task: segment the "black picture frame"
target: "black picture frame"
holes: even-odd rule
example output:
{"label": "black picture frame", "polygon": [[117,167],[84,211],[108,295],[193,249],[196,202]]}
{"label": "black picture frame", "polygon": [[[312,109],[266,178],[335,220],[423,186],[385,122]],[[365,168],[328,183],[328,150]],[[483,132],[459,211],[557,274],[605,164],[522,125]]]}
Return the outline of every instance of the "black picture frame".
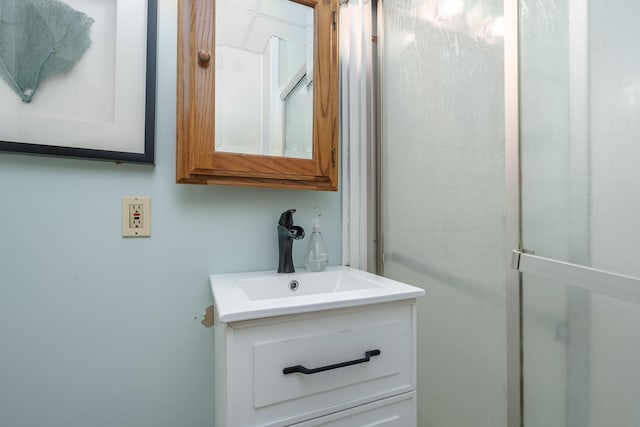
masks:
{"label": "black picture frame", "polygon": [[[155,136],[156,114],[157,28],[157,0],[147,0],[146,45],[146,67],[144,111],[144,152],[116,150],[72,147],[42,144],[36,142],[8,141],[0,140],[0,151],[25,154],[46,155],[102,160],[131,163],[155,164]],[[131,0],[117,0],[117,5],[124,3]],[[4,139],[2,133],[0,128],[0,139]],[[1,78],[0,84],[4,84]]]}

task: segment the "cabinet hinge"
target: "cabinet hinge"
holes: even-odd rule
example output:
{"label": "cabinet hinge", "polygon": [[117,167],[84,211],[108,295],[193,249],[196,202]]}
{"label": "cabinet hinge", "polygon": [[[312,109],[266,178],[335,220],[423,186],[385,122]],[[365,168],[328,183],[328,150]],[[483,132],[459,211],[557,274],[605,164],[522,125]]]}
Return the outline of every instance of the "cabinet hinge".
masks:
{"label": "cabinet hinge", "polygon": [[331,150],[331,163],[332,167],[336,167],[336,150],[337,149],[333,148]]}
{"label": "cabinet hinge", "polygon": [[337,27],[337,13],[335,9],[333,10],[332,11],[332,27],[333,31],[336,31]]}

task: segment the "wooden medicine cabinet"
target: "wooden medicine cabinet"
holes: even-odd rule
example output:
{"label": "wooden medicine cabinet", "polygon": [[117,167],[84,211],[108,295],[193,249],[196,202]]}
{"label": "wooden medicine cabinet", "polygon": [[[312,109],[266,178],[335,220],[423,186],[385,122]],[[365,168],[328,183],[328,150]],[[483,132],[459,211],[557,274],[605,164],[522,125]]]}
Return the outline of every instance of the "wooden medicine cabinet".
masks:
{"label": "wooden medicine cabinet", "polygon": [[177,122],[177,183],[187,183],[335,191],[338,184],[338,0],[179,0],[178,27]]}

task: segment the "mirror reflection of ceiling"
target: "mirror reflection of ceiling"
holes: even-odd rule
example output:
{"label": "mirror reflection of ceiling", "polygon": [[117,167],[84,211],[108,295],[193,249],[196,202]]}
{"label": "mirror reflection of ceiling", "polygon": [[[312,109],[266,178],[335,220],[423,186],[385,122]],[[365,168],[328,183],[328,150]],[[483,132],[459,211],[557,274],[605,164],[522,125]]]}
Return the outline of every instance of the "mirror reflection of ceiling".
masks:
{"label": "mirror reflection of ceiling", "polygon": [[216,45],[231,47],[261,54],[265,49],[271,37],[276,36],[284,40],[305,45],[307,38],[307,31],[308,19],[310,8],[292,1],[278,0],[216,0]]}

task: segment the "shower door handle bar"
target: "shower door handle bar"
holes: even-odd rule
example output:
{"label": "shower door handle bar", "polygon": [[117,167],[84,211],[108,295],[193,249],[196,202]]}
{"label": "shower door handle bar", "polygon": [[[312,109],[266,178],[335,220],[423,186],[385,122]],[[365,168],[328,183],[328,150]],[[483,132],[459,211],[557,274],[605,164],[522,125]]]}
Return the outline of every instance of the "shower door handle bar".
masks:
{"label": "shower door handle bar", "polygon": [[640,304],[640,278],[620,274],[543,257],[523,252],[519,250],[513,250],[512,268],[521,272],[543,277],[554,280],[560,280],[564,283],[600,294]]}
{"label": "shower door handle bar", "polygon": [[301,373],[307,375],[313,374],[326,371],[340,368],[353,365],[358,364],[369,362],[371,357],[380,355],[381,351],[378,349],[374,349],[376,350],[367,351],[364,358],[334,364],[311,369],[305,367],[301,365],[290,366],[283,369],[283,374],[285,375],[295,373]]}

